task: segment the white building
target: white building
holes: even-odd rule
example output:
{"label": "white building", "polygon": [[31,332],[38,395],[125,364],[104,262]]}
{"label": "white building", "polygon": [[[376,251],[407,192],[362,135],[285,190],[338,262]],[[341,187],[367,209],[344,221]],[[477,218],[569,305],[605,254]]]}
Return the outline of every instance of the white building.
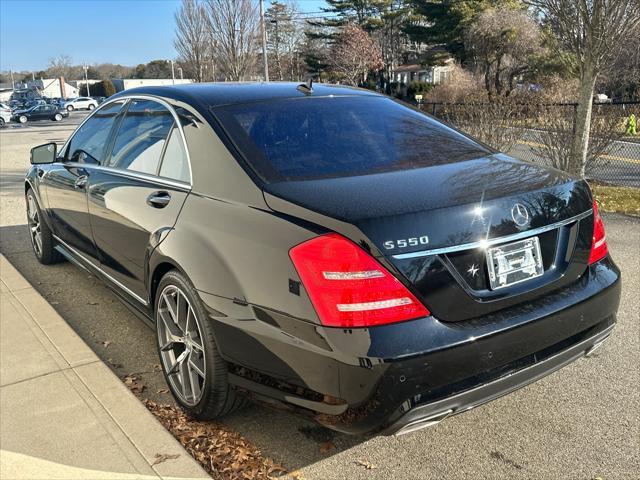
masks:
{"label": "white building", "polygon": [[193,83],[193,79],[122,79],[111,79],[117,92],[133,88],[147,86],[167,86]]}
{"label": "white building", "polygon": [[16,83],[15,90],[28,90],[37,91],[40,95],[45,97],[56,98],[60,97],[65,98],[73,98],[78,96],[78,89],[65,81],[63,77],[48,79],[30,80]]}
{"label": "white building", "polygon": [[443,63],[446,63],[444,65],[432,66],[423,66],[417,63],[401,65],[395,70],[395,81],[403,85],[407,85],[413,81],[418,81],[425,82],[436,85],[442,83],[446,83],[450,76],[453,69],[453,60],[449,59]]}

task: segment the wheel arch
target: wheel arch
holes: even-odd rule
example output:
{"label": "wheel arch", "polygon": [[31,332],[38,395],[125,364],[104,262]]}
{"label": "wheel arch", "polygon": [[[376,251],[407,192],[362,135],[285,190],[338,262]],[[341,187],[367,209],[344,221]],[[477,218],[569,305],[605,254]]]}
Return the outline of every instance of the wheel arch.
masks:
{"label": "wheel arch", "polygon": [[177,265],[174,261],[166,258],[163,258],[158,260],[154,266],[149,265],[148,287],[149,307],[152,313],[154,309],[157,291],[160,281],[169,271],[176,270],[180,271],[187,279],[188,277],[184,271],[180,268]]}

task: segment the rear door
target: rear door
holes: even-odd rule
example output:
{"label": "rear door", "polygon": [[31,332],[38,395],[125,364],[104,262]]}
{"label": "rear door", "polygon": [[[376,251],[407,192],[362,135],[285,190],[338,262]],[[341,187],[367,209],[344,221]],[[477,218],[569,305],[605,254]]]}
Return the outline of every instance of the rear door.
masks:
{"label": "rear door", "polygon": [[39,181],[45,188],[49,213],[53,219],[52,226],[55,234],[66,246],[70,247],[92,263],[98,263],[89,220],[86,189],[90,178],[95,172],[95,168],[104,158],[108,141],[117,116],[125,102],[119,101],[106,105],[81,125],[62,150],[58,159]]}
{"label": "rear door", "polygon": [[46,107],[45,105],[40,105],[35,107],[30,116],[30,120],[41,120],[47,118],[47,114]]}
{"label": "rear door", "polygon": [[110,154],[102,166],[92,175],[89,190],[89,207],[93,233],[102,270],[136,299],[145,304],[147,296],[145,271],[149,255],[175,224],[179,212],[190,189],[190,172],[186,147],[175,113],[167,103],[151,99],[132,99],[122,117],[113,140]]}

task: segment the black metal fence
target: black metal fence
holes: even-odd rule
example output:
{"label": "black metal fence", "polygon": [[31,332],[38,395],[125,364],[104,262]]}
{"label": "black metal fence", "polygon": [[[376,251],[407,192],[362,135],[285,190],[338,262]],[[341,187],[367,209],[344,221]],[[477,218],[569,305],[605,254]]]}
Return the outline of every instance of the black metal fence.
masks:
{"label": "black metal fence", "polygon": [[[498,149],[523,160],[567,170],[575,126],[576,104],[571,103],[555,104],[530,104],[510,102],[490,103],[424,103],[420,105],[421,109]],[[586,178],[607,184],[640,188],[640,102],[594,104],[593,109],[589,151],[585,171]],[[632,114],[637,122],[634,133]]]}

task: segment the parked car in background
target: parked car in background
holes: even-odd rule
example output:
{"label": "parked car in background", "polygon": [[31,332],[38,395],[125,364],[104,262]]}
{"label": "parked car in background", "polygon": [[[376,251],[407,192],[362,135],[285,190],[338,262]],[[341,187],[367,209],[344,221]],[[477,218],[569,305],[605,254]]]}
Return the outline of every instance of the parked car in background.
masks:
{"label": "parked car in background", "polygon": [[[400,434],[423,428],[516,390],[596,350],[614,329],[621,290],[620,272],[608,251],[603,222],[587,183],[557,170],[505,156],[427,115],[393,99],[370,91],[336,86],[276,83],[199,85],[137,88],[113,96],[84,121],[59,150],[54,142],[33,148],[25,188],[29,236],[36,258],[45,265],[67,257],[99,277],[155,329],[160,364],[176,401],[196,419],[224,416],[244,403],[243,396],[277,403],[333,429],[352,434],[379,432]],[[550,390],[544,401],[553,406],[572,392]]]}
{"label": "parked car in background", "polygon": [[13,118],[19,123],[23,124],[28,121],[41,120],[45,120],[47,119],[55,121],[60,121],[64,118],[69,116],[69,112],[65,109],[59,106],[45,104],[43,105],[36,105],[27,110],[20,111],[13,114]]}
{"label": "parked car in background", "polygon": [[10,110],[8,111],[4,109],[0,109],[0,127],[3,127],[11,121],[12,115]]}
{"label": "parked car in background", "polygon": [[2,111],[11,113],[13,109],[8,105],[4,103],[0,103],[0,112],[2,112]]}
{"label": "parked car in background", "polygon": [[596,94],[593,96],[594,103],[611,103],[612,99],[608,97],[608,95],[600,93]]}
{"label": "parked car in background", "polygon": [[90,110],[94,110],[99,104],[96,100],[90,97],[78,97],[67,101],[62,105],[69,111],[85,109]]}

